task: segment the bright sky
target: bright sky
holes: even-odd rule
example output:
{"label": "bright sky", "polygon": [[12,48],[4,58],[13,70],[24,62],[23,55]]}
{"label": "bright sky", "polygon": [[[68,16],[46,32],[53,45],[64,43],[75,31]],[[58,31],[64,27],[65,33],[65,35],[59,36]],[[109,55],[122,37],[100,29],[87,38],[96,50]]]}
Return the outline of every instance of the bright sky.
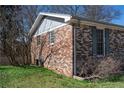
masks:
{"label": "bright sky", "polygon": [[114,6],[114,7],[122,12],[122,14],[119,19],[113,20],[113,23],[121,25],[124,25],[124,5],[120,5],[118,6]]}

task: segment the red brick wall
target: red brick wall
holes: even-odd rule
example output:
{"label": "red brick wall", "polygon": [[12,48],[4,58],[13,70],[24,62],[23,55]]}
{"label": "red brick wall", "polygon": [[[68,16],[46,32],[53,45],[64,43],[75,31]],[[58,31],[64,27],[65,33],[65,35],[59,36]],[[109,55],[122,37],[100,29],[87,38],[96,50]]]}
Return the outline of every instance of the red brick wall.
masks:
{"label": "red brick wall", "polygon": [[40,45],[38,46],[37,47],[36,37],[33,37],[32,40],[32,49],[31,47],[32,53],[31,51],[32,57],[32,64],[35,64],[35,60],[33,59],[36,59],[40,50],[41,48],[42,51],[43,50],[41,55],[43,59],[44,57],[44,60],[49,53],[50,55],[51,49],[53,52],[52,51],[51,56],[47,58],[47,59],[44,64],[45,67],[53,70],[57,72],[58,73],[63,74],[67,76],[72,76],[73,71],[72,64],[73,57],[72,56],[72,50],[73,52],[72,47],[72,26],[70,25],[65,25],[65,26],[58,28],[55,30],[54,29],[55,33],[55,38],[56,36],[55,43],[53,45],[49,44],[48,39],[48,33],[42,34],[41,38],[42,40],[43,36],[47,39],[44,40],[46,40],[45,44],[43,48],[42,50]]}

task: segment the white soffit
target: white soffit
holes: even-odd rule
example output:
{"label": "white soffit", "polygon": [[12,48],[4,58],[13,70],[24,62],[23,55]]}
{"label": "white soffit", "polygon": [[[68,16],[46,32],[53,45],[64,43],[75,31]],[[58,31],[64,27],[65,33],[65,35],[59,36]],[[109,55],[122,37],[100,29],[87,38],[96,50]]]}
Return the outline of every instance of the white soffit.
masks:
{"label": "white soffit", "polygon": [[72,17],[71,15],[65,14],[52,13],[49,13],[41,12],[40,15],[50,16],[54,17],[61,18],[65,19],[65,22],[69,21]]}
{"label": "white soffit", "polygon": [[37,30],[38,25],[40,24],[43,17],[45,16],[49,16],[59,18],[63,18],[65,23],[70,20],[71,20],[72,16],[67,14],[62,14],[54,13],[44,12],[40,12],[37,17],[29,32],[29,35],[32,35],[34,32],[36,28]]}

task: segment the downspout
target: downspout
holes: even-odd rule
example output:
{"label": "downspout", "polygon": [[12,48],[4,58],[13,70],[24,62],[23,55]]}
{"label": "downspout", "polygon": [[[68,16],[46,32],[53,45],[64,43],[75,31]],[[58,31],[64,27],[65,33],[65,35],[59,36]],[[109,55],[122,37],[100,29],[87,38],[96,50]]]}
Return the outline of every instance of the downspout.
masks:
{"label": "downspout", "polygon": [[103,50],[104,56],[106,56],[105,45],[106,47],[105,43],[106,45],[105,41],[106,43],[105,36],[105,28],[103,31],[103,42],[104,52]]}
{"label": "downspout", "polygon": [[76,40],[75,36],[76,38],[75,33],[75,26],[73,24],[73,34],[72,32],[73,38],[73,76],[76,76],[76,41],[75,38]]}
{"label": "downspout", "polygon": [[78,20],[77,24],[78,24],[76,28],[74,24],[72,25],[73,27],[73,76],[77,76],[77,66],[76,62],[77,64],[76,59],[77,61],[76,56],[76,29],[77,27],[80,28],[80,20]]}

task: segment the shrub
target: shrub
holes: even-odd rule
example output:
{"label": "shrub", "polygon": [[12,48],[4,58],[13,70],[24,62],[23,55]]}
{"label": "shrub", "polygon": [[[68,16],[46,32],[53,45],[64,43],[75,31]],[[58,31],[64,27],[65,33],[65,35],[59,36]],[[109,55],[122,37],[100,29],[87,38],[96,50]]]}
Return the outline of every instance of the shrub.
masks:
{"label": "shrub", "polygon": [[88,77],[92,77],[92,79],[96,77],[100,78],[98,77],[102,78],[112,75],[120,74],[122,70],[123,72],[124,70],[123,71],[124,67],[124,64],[121,59],[122,58],[118,58],[114,56],[110,56],[108,57],[100,58],[96,58],[96,59],[92,57],[88,58],[85,63],[84,61],[81,67],[81,70],[79,76],[86,78]]}
{"label": "shrub", "polygon": [[94,59],[91,57],[87,59],[85,63],[84,61],[81,67],[81,70],[79,76],[84,77],[88,77],[92,75],[98,64],[99,63],[95,60],[97,59]]}
{"label": "shrub", "polygon": [[121,70],[121,62],[120,61],[115,59],[111,57],[106,57],[106,58],[102,60],[96,68],[93,74],[98,75],[103,77],[108,76],[111,74],[115,74],[120,72]]}

